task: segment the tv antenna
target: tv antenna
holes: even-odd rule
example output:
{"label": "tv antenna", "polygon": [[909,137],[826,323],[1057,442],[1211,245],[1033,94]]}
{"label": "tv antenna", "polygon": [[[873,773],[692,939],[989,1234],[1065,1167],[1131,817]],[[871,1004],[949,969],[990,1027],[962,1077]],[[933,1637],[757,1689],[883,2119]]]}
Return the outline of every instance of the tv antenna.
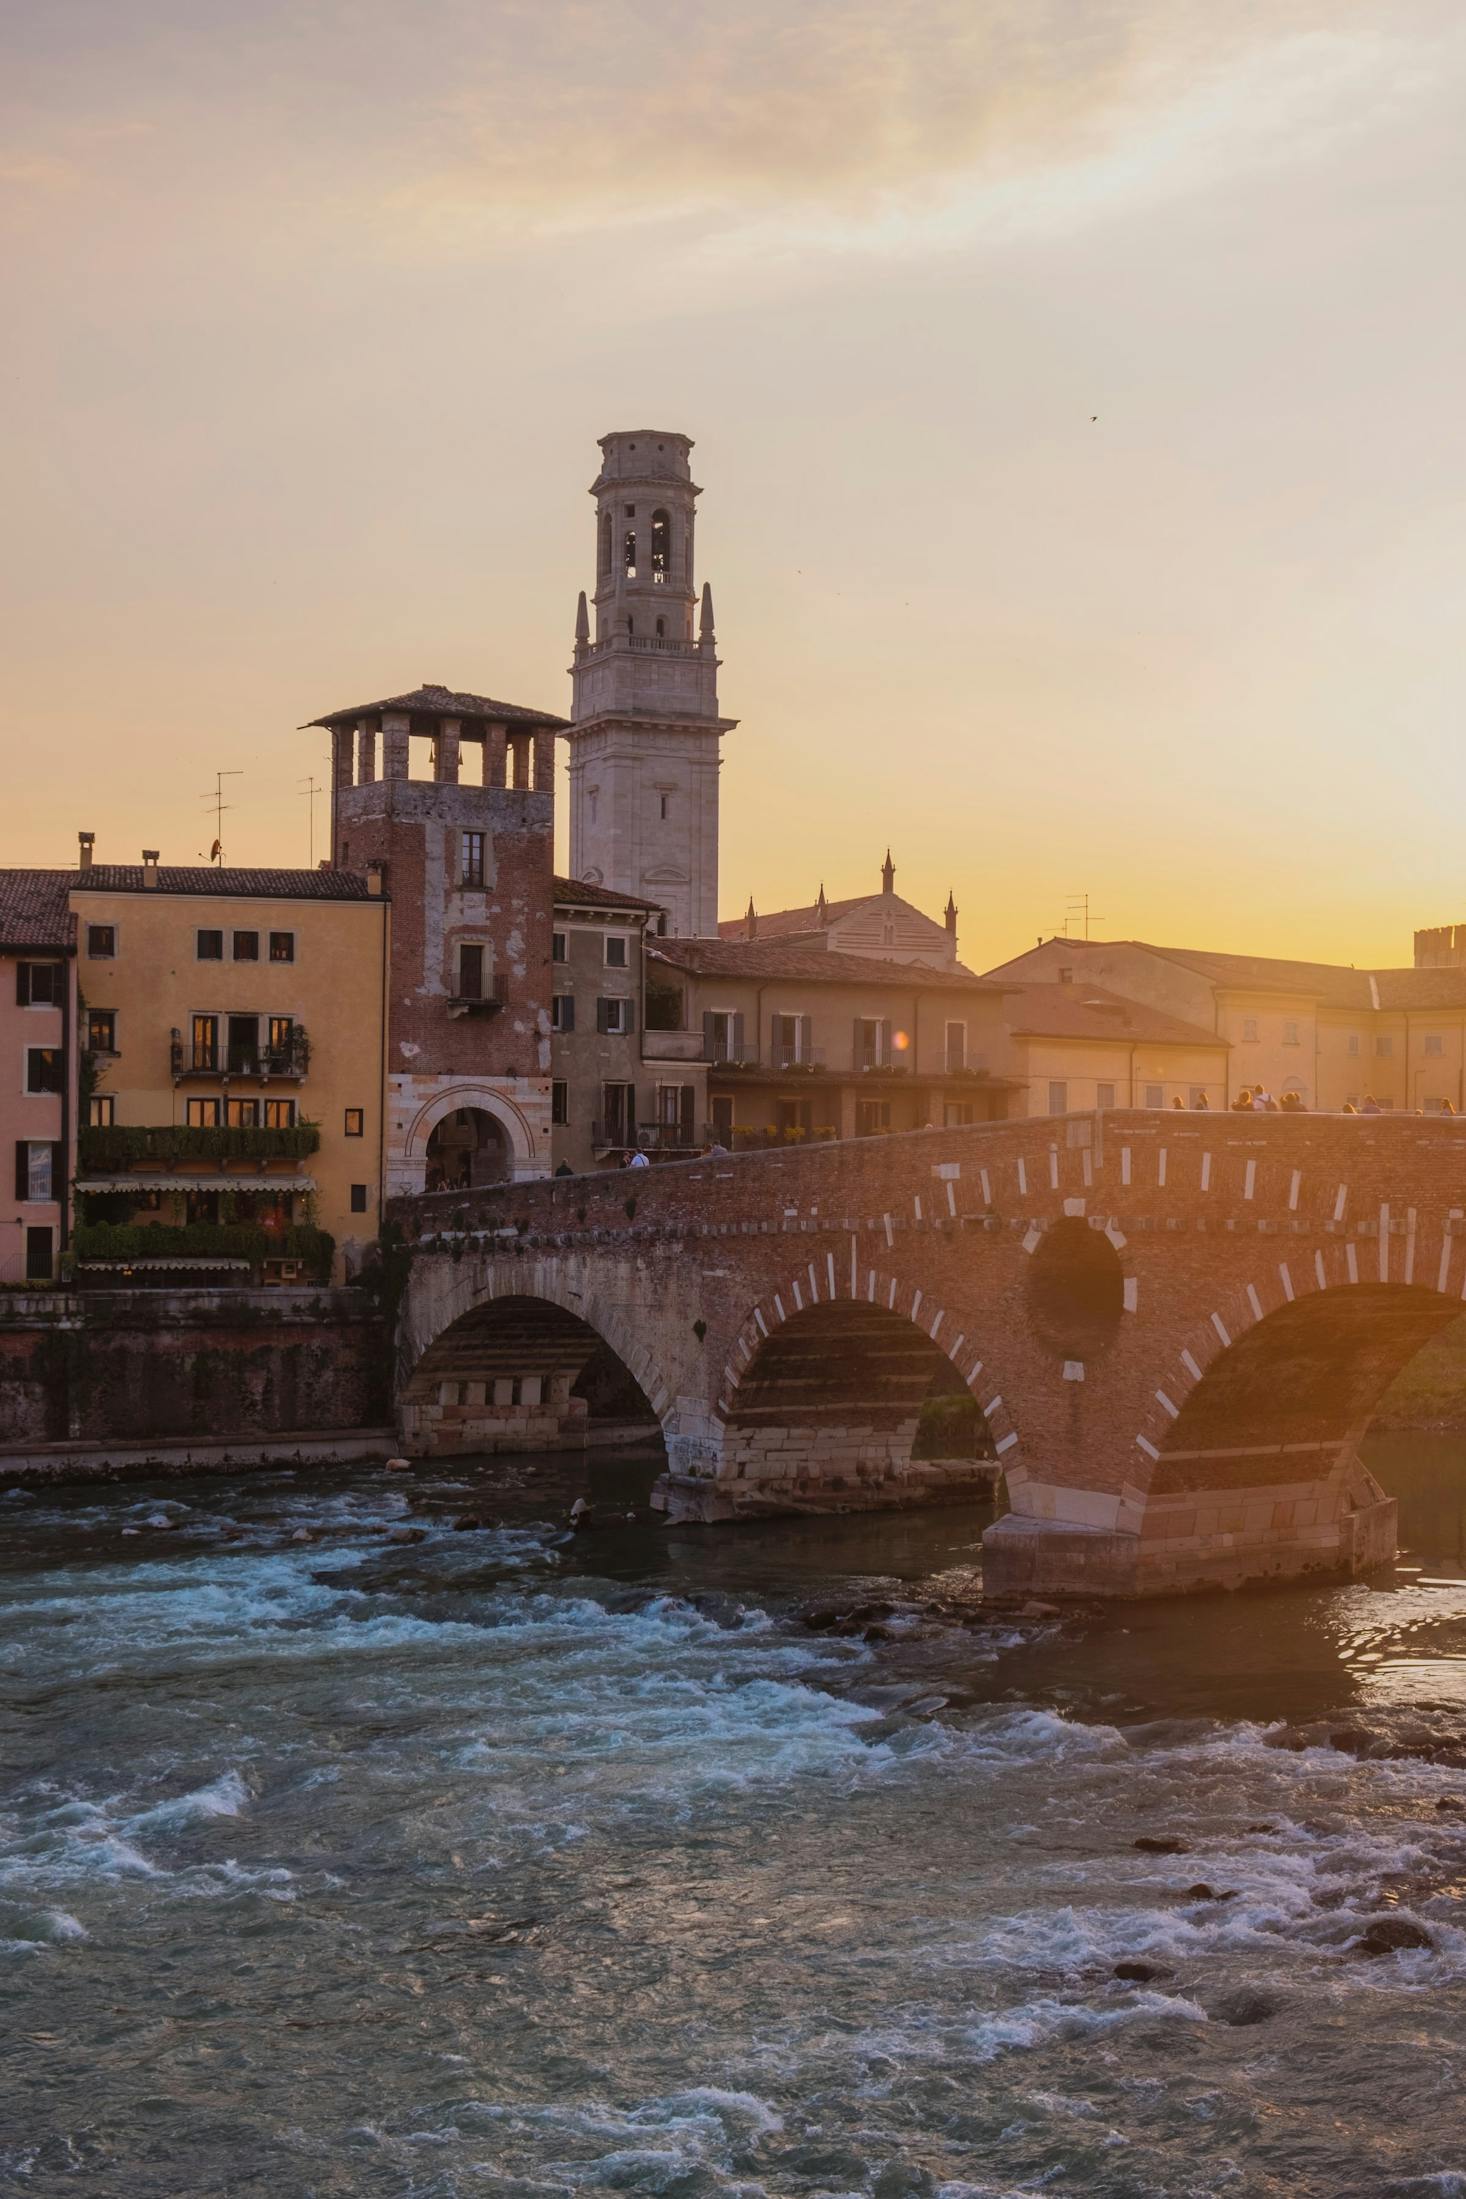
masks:
{"label": "tv antenna", "polygon": [[201,797],[202,801],[213,808],[215,813],[215,835],[208,860],[218,867],[222,867],[222,817],[233,805],[224,802],[222,781],[224,777],[243,775],[242,767],[237,769],[216,771],[216,786],[214,792]]}
{"label": "tv antenna", "polygon": [[314,845],[315,798],[325,789],[312,773],[308,777],[298,781],[298,787],[309,799],[309,863],[311,868],[315,868]]}
{"label": "tv antenna", "polygon": [[[1066,938],[1078,936],[1088,941],[1090,937],[1091,911],[1088,891],[1066,897],[1066,910],[1061,934]],[[1106,920],[1097,916],[1093,920],[1099,922]],[[1082,925],[1082,931],[1077,931],[1076,927]]]}

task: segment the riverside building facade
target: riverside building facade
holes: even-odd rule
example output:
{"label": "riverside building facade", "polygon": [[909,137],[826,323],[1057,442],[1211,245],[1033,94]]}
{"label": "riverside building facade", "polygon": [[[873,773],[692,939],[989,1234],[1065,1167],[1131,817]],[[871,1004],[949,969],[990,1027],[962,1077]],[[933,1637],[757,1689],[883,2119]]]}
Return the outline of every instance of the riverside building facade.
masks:
{"label": "riverside building facade", "polygon": [[75,1152],[78,1063],[76,1042],[77,992],[74,921],[69,908],[70,872],[5,870],[0,871],[0,1150],[13,1177],[0,1194],[0,1287],[51,1285],[69,1245],[69,1188]]}
{"label": "riverside building facade", "polygon": [[384,1002],[390,934],[390,910],[378,882],[350,872],[171,867],[149,850],[140,865],[97,863],[85,833],[79,869],[68,882],[84,1008],[80,1039],[85,1092],[77,1180],[76,1262],[82,1276],[241,1281],[349,1279],[380,1227],[383,1152]]}

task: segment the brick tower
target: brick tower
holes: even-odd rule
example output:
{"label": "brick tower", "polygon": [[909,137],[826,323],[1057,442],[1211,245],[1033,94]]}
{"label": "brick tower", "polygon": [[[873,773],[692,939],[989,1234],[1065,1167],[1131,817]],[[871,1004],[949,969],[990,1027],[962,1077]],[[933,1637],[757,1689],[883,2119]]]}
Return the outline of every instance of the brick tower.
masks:
{"label": "brick tower", "polygon": [[338,868],[380,872],[392,903],[387,1023],[385,1188],[388,1195],[463,1188],[550,1172],[550,988],[555,740],[565,721],[542,712],[427,683],[416,691],[326,714],[311,723],[329,730],[332,741],[332,861]]}
{"label": "brick tower", "polygon": [[695,501],[700,492],[690,476],[691,439],[667,430],[613,432],[600,440],[602,463],[595,483],[597,556],[593,638],[586,594],[581,593],[576,630],[570,751],[570,865],[575,878],[656,901],[668,909],[668,930],[683,936],[717,937],[719,738],[737,722],[718,716],[716,649],[710,588],[696,589],[694,558]]}

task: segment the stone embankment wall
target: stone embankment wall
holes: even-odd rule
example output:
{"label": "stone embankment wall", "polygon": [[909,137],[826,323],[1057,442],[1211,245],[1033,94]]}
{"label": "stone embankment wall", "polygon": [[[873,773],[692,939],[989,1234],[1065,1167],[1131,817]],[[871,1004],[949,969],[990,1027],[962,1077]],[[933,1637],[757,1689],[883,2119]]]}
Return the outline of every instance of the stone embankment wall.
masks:
{"label": "stone embankment wall", "polygon": [[240,1455],[260,1455],[271,1438],[344,1436],[387,1427],[391,1419],[390,1356],[381,1314],[370,1300],[351,1290],[259,1290],[0,1294],[0,1478],[36,1459],[54,1466],[75,1451],[79,1468],[99,1470],[98,1452],[184,1445],[237,1446]]}

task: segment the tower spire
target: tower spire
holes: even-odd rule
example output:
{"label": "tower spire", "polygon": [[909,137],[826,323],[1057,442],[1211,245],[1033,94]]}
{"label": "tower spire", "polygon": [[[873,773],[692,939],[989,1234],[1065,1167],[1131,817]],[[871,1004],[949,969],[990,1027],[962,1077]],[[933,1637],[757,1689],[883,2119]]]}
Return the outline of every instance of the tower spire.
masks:
{"label": "tower spire", "polygon": [[577,654],[589,645],[590,631],[588,605],[586,592],[582,589],[579,594],[575,630],[575,639]]}
{"label": "tower spire", "polygon": [[889,845],[884,862],[882,866],[883,894],[889,896],[893,894],[895,869]]}
{"label": "tower spire", "polygon": [[710,582],[704,581],[701,593],[699,624],[699,638],[701,643],[710,647],[715,644],[715,630],[713,602]]}
{"label": "tower spire", "polygon": [[758,920],[753,896],[751,892],[745,916],[745,938],[750,941],[756,939],[758,928]]}

